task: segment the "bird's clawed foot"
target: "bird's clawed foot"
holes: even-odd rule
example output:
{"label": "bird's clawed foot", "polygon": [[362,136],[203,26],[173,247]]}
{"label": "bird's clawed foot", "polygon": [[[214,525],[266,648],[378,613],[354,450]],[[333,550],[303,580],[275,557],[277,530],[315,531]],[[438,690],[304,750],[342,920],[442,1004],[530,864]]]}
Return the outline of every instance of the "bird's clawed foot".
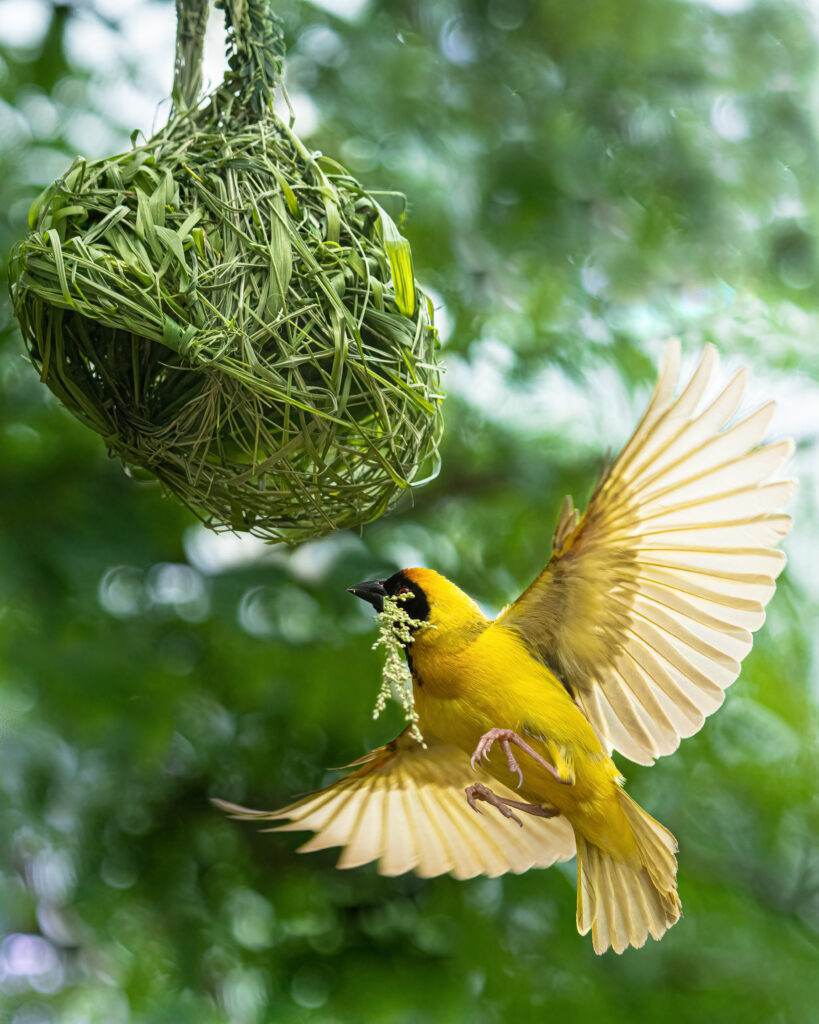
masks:
{"label": "bird's clawed foot", "polygon": [[511,729],[494,728],[482,735],[471,758],[471,763],[473,770],[477,770],[476,761],[488,759],[490,751],[494,743],[498,742],[506,757],[510,772],[519,776],[518,789],[523,785],[523,774],[517,761],[511,750],[511,744],[515,744],[551,774],[556,781],[562,784],[571,784],[574,779],[563,777],[554,766],[547,761],[523,739]]}
{"label": "bird's clawed foot", "polygon": [[477,801],[484,801],[495,807],[503,816],[512,820],[522,827],[522,820],[513,812],[512,808],[536,817],[552,818],[559,814],[559,810],[540,804],[531,804],[507,799],[499,796],[482,783],[473,783],[464,790],[470,807],[478,813],[482,813],[477,806]]}

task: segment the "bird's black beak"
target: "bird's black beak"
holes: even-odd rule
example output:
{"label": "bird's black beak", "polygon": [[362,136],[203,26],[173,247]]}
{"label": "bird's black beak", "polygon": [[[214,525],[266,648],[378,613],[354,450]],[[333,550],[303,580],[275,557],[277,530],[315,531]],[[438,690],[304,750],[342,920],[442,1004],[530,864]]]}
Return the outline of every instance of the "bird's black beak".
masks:
{"label": "bird's black beak", "polygon": [[384,599],[387,595],[384,585],[385,580],[373,580],[363,582],[355,585],[347,589],[347,592],[352,594],[372,604],[377,612],[381,612],[383,609]]}

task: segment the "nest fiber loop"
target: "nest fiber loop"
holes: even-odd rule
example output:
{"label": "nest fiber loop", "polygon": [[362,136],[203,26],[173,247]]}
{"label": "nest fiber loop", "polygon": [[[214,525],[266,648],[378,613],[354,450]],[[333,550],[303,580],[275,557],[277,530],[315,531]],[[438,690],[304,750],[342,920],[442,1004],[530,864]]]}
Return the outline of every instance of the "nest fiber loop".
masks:
{"label": "nest fiber loop", "polygon": [[35,201],[30,214],[31,233],[12,253],[10,275],[13,303],[32,359],[46,384],[75,416],[102,435],[111,453],[158,480],[213,528],[248,530],[267,539],[295,542],[373,520],[387,510],[406,488],[437,472],[441,428],[439,382],[431,305],[413,280],[409,248],[386,209],[396,194],[370,194],[335,161],[310,151],[271,107],[283,60],[283,40],[264,0],[223,0],[228,32],[229,69],[221,86],[198,104],[207,2],[180,0],[173,116],[155,137],[123,154],[95,162],[79,160]]}

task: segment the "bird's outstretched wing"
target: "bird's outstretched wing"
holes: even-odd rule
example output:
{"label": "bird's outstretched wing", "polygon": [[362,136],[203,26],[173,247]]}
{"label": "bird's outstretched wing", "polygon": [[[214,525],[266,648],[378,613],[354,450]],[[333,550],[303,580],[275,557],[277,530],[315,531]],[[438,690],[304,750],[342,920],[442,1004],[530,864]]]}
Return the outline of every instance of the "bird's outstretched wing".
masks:
{"label": "bird's outstretched wing", "polygon": [[254,811],[216,799],[214,803],[235,818],[260,822],[283,822],[268,831],[312,831],[316,833],[298,852],[308,852],[336,846],[344,847],[337,867],[350,868],[377,860],[380,874],[397,875],[412,870],[424,878],[449,873],[460,880],[480,875],[498,876],[507,872],[522,873],[532,867],[546,867],[575,856],[574,833],[564,817],[547,819],[524,816],[523,827],[500,816],[492,807],[478,814],[468,806],[463,789],[475,780],[491,781],[494,793],[515,800],[515,794],[481,772],[473,773],[468,757],[459,748],[430,741],[426,748],[405,733],[391,743],[372,752],[353,765],[356,770],[330,786],[275,812]]}
{"label": "bird's outstretched wing", "polygon": [[794,450],[790,440],[759,447],[775,409],[772,402],[729,426],[744,392],[747,374],[742,369],[708,407],[697,411],[715,365],[716,351],[708,345],[692,378],[677,398],[673,397],[679,368],[679,344],[670,343],[652,400],[634,434],[601,479],[582,518],[567,497],[554,535],[552,559],[531,586],[497,620],[521,633],[531,648],[562,680],[586,714],[602,742],[636,762],[649,764],[676,749],[681,737],[692,735],[722,702],[725,688],[738,677],[741,661],[751,648],[753,631],[759,628],[786,556],[774,547],[788,531],[791,519],[780,511],[795,487],[795,481],[770,480]]}

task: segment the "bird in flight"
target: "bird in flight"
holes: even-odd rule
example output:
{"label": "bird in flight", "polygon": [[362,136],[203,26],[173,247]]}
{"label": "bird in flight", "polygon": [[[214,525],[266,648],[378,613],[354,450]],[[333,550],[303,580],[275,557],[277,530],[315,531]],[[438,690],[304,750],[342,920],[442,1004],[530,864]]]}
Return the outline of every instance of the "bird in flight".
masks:
{"label": "bird in flight", "polygon": [[281,822],[277,829],[313,831],[302,851],[343,846],[338,866],[348,868],[374,861],[385,876],[413,870],[426,877],[449,873],[458,878],[521,872],[578,856],[577,927],[582,935],[591,930],[596,953],[642,946],[649,934],[657,940],[680,918],[675,837],[627,795],[611,751],[644,765],[672,752],[720,706],[748,651],[786,559],[777,546],[791,523],[782,510],[796,483],[774,477],[794,449],[790,440],[760,445],[774,412],[773,402],[736,421],[747,378],[742,369],[708,405],[702,399],[714,372],[716,351],[709,345],[687,385],[675,396],[681,350],[671,342],[647,411],[627,444],[601,477],[582,517],[567,496],[554,535],[550,561],[530,586],[493,621],[454,583],[430,569],[412,568],[349,589],[381,612],[386,598],[397,599],[412,619],[423,624],[406,645],[418,731],[408,728],[392,742],[359,759],[345,778],[276,812],[255,811],[216,801],[238,819]]}

